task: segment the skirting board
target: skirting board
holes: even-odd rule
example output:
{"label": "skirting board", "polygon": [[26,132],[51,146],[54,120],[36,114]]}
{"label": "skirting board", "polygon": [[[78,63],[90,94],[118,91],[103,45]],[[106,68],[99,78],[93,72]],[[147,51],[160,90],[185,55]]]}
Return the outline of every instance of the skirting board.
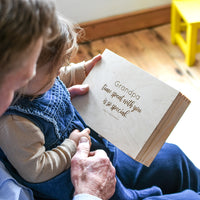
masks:
{"label": "skirting board", "polygon": [[87,22],[81,23],[80,26],[84,29],[85,33],[84,39],[83,37],[80,42],[84,42],[103,38],[121,34],[146,28],[148,28],[168,23],[170,22],[170,15],[171,5],[164,5],[166,6],[161,6],[143,10],[141,11],[134,12],[128,13],[121,15],[105,18]]}

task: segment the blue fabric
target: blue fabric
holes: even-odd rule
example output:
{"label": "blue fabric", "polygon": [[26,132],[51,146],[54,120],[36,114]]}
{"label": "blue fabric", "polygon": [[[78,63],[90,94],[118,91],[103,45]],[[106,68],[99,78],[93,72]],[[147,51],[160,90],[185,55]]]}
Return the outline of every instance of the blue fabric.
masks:
{"label": "blue fabric", "polygon": [[200,200],[200,195],[197,193],[191,190],[185,190],[185,191],[178,193],[174,194],[170,194],[161,196],[154,196],[145,198],[144,200]]}
{"label": "blue fabric", "polygon": [[157,186],[163,190],[161,191],[165,194],[174,193],[182,191],[186,189],[190,189],[199,192],[200,190],[200,170],[196,168],[193,164],[182,151],[180,148],[175,145],[166,143],[155,158],[149,168],[135,161],[129,157],[125,155],[122,151],[118,150],[117,153],[117,157],[120,158],[117,162],[115,166],[119,179],[123,181],[123,185],[126,187],[130,187],[139,190],[153,186]]}
{"label": "blue fabric", "polygon": [[84,129],[83,124],[79,122],[79,120],[76,115],[75,110],[72,104],[71,105],[70,95],[68,91],[62,82],[59,78],[57,78],[52,88],[44,94],[33,100],[32,101],[32,97],[24,97],[19,99],[14,105],[9,107],[9,108],[4,115],[13,114],[21,116],[27,118],[35,124],[35,125],[39,127],[44,134],[45,138],[45,147],[47,150],[51,149],[55,147],[63,142],[65,138],[68,138],[70,133],[76,128],[80,130]]}
{"label": "blue fabric", "polygon": [[34,200],[33,195],[31,190],[21,185],[12,177],[11,177],[9,173],[3,164],[3,163],[0,162],[0,200]]}
{"label": "blue fabric", "polygon": [[[167,194],[175,193],[190,189],[196,192],[200,192],[200,172],[177,146],[170,144],[165,144],[149,168],[146,167],[130,158],[125,154],[106,140],[102,138],[91,129],[91,134],[92,145],[91,150],[104,149],[107,153],[116,170],[117,178],[116,190],[111,200],[139,200],[152,197],[163,197]],[[15,105],[10,107],[6,114],[13,114],[22,116],[30,120],[40,128],[44,134],[45,138],[45,146],[48,151],[60,144],[75,129],[81,130],[87,127],[83,120],[71,103],[69,93],[62,82],[57,78],[53,87],[48,92],[33,100],[27,97],[21,98]],[[0,155],[2,160],[11,174],[17,181],[33,190],[34,194],[37,198],[48,199],[67,200],[73,198],[74,189],[70,179],[70,170],[65,171],[57,176],[46,182],[34,184],[27,182],[21,178],[2,152]]]}

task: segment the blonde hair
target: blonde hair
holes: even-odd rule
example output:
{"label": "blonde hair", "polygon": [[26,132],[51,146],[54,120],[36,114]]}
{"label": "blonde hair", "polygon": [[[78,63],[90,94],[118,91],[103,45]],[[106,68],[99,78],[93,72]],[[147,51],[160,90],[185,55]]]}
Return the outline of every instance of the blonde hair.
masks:
{"label": "blonde hair", "polygon": [[28,48],[31,47],[41,36],[44,40],[45,43],[52,39],[57,35],[58,31],[57,15],[56,15],[54,3],[50,0],[0,0],[0,79],[2,80],[6,74],[15,69],[19,67],[14,64],[17,59],[21,58],[24,53],[26,53]]}
{"label": "blonde hair", "polygon": [[51,73],[59,67],[69,64],[71,56],[76,54],[76,53],[78,49],[78,45],[77,41],[78,37],[82,31],[82,30],[79,26],[74,24],[61,16],[59,16],[59,23],[58,21],[59,29],[59,33],[55,39],[49,43],[44,47],[43,48],[41,52],[38,60],[37,67],[39,68],[47,64],[51,67]]}
{"label": "blonde hair", "polygon": [[[57,75],[58,71],[62,66],[67,65],[68,65],[72,56],[75,55],[78,49],[78,45],[77,41],[80,36],[84,33],[82,29],[77,25],[74,24],[70,21],[64,18],[60,15],[58,17],[58,28],[59,30],[57,35],[56,38],[43,47],[37,62],[37,70],[43,67],[47,67],[49,72],[50,73],[46,74],[48,76],[48,80],[46,84],[41,87],[36,93],[31,95],[32,96],[32,100],[36,98],[37,97],[39,92],[49,85],[51,85]],[[20,89],[22,90],[18,90],[17,95],[16,94],[17,99],[22,96],[23,96],[23,89],[25,88]],[[38,73],[40,72],[35,72]]]}
{"label": "blonde hair", "polygon": [[[45,45],[42,49],[39,57],[37,62],[37,66],[36,73],[39,73],[39,69],[43,67],[47,67],[49,73],[47,75],[46,73],[48,79],[46,83],[37,91],[33,94],[31,96],[31,100],[33,100],[37,97],[38,97],[39,92],[41,91],[49,85],[51,85],[55,79],[55,75],[56,77],[58,72],[59,68],[65,65],[68,65],[71,57],[76,54],[76,53],[78,49],[78,45],[77,41],[79,37],[81,37],[84,32],[79,26],[74,24],[70,21],[64,18],[60,15],[58,17],[58,33],[56,37],[50,42]],[[25,96],[24,93],[24,89],[26,89],[26,85],[24,88],[22,88],[15,93],[15,97],[13,103],[11,104],[15,104],[15,103],[20,97]]]}

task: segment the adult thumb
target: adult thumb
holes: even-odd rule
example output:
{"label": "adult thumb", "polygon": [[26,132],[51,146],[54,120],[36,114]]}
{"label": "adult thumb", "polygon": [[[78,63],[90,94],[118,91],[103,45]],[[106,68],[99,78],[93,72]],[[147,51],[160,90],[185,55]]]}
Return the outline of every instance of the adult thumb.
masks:
{"label": "adult thumb", "polygon": [[88,157],[89,156],[90,148],[90,143],[88,138],[83,136],[83,137],[80,138],[79,143],[77,149],[76,156]]}

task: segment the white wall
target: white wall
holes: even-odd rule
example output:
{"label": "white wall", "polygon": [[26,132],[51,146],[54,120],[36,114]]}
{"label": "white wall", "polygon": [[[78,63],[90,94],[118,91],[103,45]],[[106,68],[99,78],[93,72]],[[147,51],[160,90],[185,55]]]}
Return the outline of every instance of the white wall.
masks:
{"label": "white wall", "polygon": [[55,0],[58,11],[66,17],[78,23],[90,21],[107,17],[140,10],[153,7],[170,4],[172,0]]}

